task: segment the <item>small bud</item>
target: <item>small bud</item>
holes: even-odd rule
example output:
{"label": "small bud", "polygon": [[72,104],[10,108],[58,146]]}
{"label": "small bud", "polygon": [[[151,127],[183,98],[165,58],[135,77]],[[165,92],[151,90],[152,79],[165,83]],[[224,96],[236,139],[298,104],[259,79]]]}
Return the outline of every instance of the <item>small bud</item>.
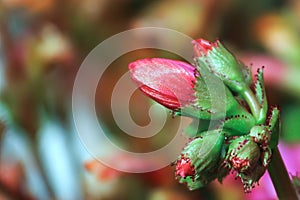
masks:
{"label": "small bud", "polygon": [[228,153],[226,157],[226,162],[229,164],[231,168],[239,172],[245,172],[250,170],[254,168],[257,164],[259,160],[260,156],[260,149],[258,145],[248,137],[246,136],[242,136],[233,140],[229,147]]}
{"label": "small bud", "polygon": [[257,125],[253,127],[252,127],[249,134],[252,140],[257,143],[261,145],[263,148],[268,146],[271,139],[271,134],[267,127],[263,125]]}
{"label": "small bud", "polygon": [[176,165],[176,171],[175,173],[180,183],[186,183],[188,188],[191,190],[194,190],[206,185],[211,181],[218,177],[217,170],[218,172],[222,146],[224,141],[224,136],[221,131],[217,130],[210,131],[204,132],[202,136],[195,139],[188,143],[182,152],[182,155],[178,159]]}
{"label": "small bud", "polygon": [[249,173],[239,173],[237,174],[240,178],[244,186],[244,190],[247,194],[247,192],[251,192],[255,185],[256,184],[257,184],[260,179],[264,174],[266,170],[266,168],[260,165],[258,165]]}
{"label": "small bud", "polygon": [[195,59],[201,74],[201,68],[204,67],[208,68],[210,71],[212,73],[219,77],[230,89],[236,92],[240,92],[244,90],[244,88],[248,86],[251,81],[248,77],[251,77],[250,72],[245,65],[236,59],[222,44],[218,39],[214,42],[210,42],[202,39],[197,40],[193,41],[195,54]]}
{"label": "small bud", "polygon": [[176,168],[176,175],[179,176],[183,177],[184,178],[188,176],[193,176],[195,175],[195,171],[193,165],[192,167],[191,161],[189,157],[186,157],[182,154],[180,159],[177,161]]}

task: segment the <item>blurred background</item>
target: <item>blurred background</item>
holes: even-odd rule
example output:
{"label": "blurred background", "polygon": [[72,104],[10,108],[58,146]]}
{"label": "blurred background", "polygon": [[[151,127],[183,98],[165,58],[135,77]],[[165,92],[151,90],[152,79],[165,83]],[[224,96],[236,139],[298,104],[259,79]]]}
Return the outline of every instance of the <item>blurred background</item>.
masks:
{"label": "blurred background", "polygon": [[[93,48],[107,38],[122,31],[139,27],[154,26],[174,29],[196,39],[200,37],[210,40],[218,38],[242,60],[256,72],[257,67],[265,66],[265,81],[270,105],[280,105],[282,113],[282,132],[279,146],[290,174],[300,190],[298,175],[300,165],[300,0],[254,0],[250,1],[232,0],[217,1],[195,0],[86,0],[1,0],[0,5],[0,162],[0,199],[147,199],[151,200],[202,199],[238,200],[243,199],[276,199],[276,195],[267,173],[262,178],[259,185],[249,194],[244,194],[242,184],[231,175],[226,178],[222,184],[215,182],[200,190],[191,192],[183,185],[178,184],[174,177],[174,167],[169,166],[157,171],[143,174],[134,174],[118,172],[94,160],[81,143],[75,129],[72,118],[71,99],[73,83],[76,73],[84,59]],[[114,86],[120,77],[128,71],[127,66],[129,62],[146,57],[162,57],[177,58],[176,55],[158,50],[147,49],[131,52],[119,58],[109,66],[99,83],[96,96],[96,108],[100,123],[105,125],[107,135],[129,150],[144,152],[160,148],[170,141],[180,119],[168,117],[166,125],[156,136],[148,139],[138,139],[127,135],[115,124],[111,111],[111,96]],[[148,110],[153,103],[137,90],[131,99],[129,107],[133,120],[141,126],[149,123]],[[120,155],[115,161],[127,163],[129,167],[145,163],[131,162]]]}

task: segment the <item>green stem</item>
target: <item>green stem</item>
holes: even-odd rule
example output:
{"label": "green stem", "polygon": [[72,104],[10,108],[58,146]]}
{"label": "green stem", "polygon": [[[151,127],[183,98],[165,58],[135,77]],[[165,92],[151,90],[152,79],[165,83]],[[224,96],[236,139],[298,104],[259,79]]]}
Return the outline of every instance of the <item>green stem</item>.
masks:
{"label": "green stem", "polygon": [[279,199],[290,200],[297,200],[298,198],[287,171],[281,156],[278,148],[276,146],[273,150],[272,159],[268,167],[268,171]]}
{"label": "green stem", "polygon": [[258,103],[254,94],[249,87],[245,87],[244,90],[243,94],[242,94],[244,98],[249,106],[253,116],[255,117],[256,121],[258,121],[260,117],[260,111],[261,109]]}

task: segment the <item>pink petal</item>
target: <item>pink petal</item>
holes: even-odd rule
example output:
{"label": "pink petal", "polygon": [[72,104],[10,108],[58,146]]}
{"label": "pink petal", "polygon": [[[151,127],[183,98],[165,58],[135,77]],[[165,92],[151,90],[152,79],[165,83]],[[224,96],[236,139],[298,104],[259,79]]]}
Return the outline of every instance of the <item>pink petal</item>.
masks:
{"label": "pink petal", "polygon": [[167,59],[159,58],[150,58],[138,60],[129,64],[129,68],[131,73],[131,77],[134,82],[138,85],[141,91],[161,104],[171,109],[176,109],[180,107],[184,106],[194,100],[194,90],[193,90],[195,79],[194,72],[195,68],[191,65],[187,63],[179,61]]}

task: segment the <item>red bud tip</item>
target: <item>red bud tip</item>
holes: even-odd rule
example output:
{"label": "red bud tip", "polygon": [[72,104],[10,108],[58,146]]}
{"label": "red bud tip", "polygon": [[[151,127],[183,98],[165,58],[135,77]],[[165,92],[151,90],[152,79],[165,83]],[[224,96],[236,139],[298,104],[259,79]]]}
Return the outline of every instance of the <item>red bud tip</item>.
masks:
{"label": "red bud tip", "polygon": [[218,46],[217,42],[212,42],[199,38],[201,39],[199,39],[192,41],[192,44],[194,44],[194,49],[196,57],[197,56],[201,56],[206,55],[208,51],[210,51],[214,48]]}
{"label": "red bud tip", "polygon": [[176,175],[178,176],[182,176],[180,177],[184,178],[188,176],[194,176],[195,172],[194,167],[192,166],[190,158],[186,157],[185,157],[182,155],[180,159],[177,161],[176,168]]}

